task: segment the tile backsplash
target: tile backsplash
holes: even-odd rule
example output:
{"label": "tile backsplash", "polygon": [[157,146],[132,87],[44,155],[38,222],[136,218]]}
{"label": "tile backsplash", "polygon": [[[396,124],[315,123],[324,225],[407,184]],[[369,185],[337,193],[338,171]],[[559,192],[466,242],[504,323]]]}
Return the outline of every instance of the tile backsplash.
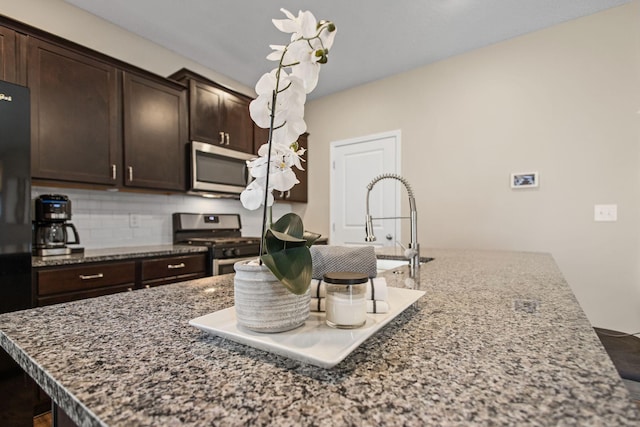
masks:
{"label": "tile backsplash", "polygon": [[[72,202],[72,222],[77,228],[80,238],[80,246],[90,249],[168,244],[172,244],[172,213],[177,212],[208,213],[241,213],[242,235],[247,236],[260,236],[262,210],[248,211],[241,204],[239,200],[231,199],[208,199],[203,197],[177,194],[171,195],[161,195],[74,189],[65,189],[33,186],[32,191],[32,199],[44,194],[65,194]],[[276,219],[283,214],[291,211],[291,206],[286,204],[275,204],[273,214]]]}

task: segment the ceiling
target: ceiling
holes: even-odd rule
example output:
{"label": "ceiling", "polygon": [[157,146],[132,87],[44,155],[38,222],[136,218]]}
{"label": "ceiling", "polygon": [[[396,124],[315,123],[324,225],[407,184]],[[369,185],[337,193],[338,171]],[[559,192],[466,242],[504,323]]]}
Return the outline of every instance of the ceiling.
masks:
{"label": "ceiling", "polygon": [[438,61],[445,58],[573,19],[627,3],[632,0],[346,0],[64,0],[74,5],[199,63],[251,88],[262,74],[274,68],[275,63],[265,59],[271,44],[286,44],[288,37],[273,27],[271,19],[285,17],[278,9],[285,7],[296,15],[299,9],[310,10],[317,18],[334,21],[338,30],[328,63],[323,66],[318,86],[308,99],[316,98]]}

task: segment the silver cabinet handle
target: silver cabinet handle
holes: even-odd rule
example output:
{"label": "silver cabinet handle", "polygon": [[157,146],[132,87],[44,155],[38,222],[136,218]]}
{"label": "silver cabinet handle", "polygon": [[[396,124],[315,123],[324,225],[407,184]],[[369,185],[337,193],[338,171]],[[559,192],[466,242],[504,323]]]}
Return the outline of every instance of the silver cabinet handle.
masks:
{"label": "silver cabinet handle", "polygon": [[133,180],[133,168],[132,166],[128,166],[128,170],[129,180],[131,183]]}
{"label": "silver cabinet handle", "polygon": [[183,263],[179,263],[181,264],[170,264],[167,266],[169,270],[170,269],[179,269],[184,268],[187,266]]}
{"label": "silver cabinet handle", "polygon": [[104,277],[105,276],[101,273],[97,273],[99,274],[87,275],[79,275],[80,279],[83,280],[99,279]]}
{"label": "silver cabinet handle", "polygon": [[111,172],[112,180],[116,180],[117,174],[117,169],[116,164],[112,164],[111,167]]}
{"label": "silver cabinet handle", "polygon": [[225,133],[221,131],[220,133],[219,131],[220,139],[219,144],[222,145],[226,144],[225,143]]}
{"label": "silver cabinet handle", "polygon": [[227,132],[225,135],[226,135],[226,144],[227,146],[230,145],[230,136]]}

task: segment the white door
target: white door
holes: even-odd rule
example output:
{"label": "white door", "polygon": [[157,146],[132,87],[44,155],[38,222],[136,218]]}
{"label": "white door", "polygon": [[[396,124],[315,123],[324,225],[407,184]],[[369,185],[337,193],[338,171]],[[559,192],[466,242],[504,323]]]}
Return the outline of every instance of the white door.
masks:
{"label": "white door", "polygon": [[[377,176],[384,173],[399,173],[400,155],[400,130],[386,133],[340,141],[331,142],[331,198],[330,205],[331,219],[330,242],[334,245],[364,245],[393,246],[400,238],[401,224],[397,219],[373,220],[374,232],[377,240],[370,243],[366,242],[365,223],[367,185]],[[373,217],[398,217],[400,210],[400,188],[397,180],[385,179],[375,184],[369,195],[370,213]]]}

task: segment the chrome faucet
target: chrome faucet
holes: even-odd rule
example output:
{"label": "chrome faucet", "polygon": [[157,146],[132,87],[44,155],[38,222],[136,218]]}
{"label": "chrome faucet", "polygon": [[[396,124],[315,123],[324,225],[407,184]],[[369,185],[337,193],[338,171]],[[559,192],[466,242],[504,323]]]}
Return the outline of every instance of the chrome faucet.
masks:
{"label": "chrome faucet", "polygon": [[[365,241],[370,242],[377,241],[374,234],[372,221],[375,219],[410,219],[411,228],[410,232],[411,236],[411,240],[408,246],[405,250],[405,257],[409,259],[411,270],[414,271],[419,268],[420,262],[420,253],[419,244],[417,238],[417,215],[416,204],[412,189],[410,185],[406,179],[396,174],[392,174],[388,173],[377,176],[367,185],[366,206],[366,219],[365,226],[366,236]],[[369,199],[370,193],[375,184],[384,179],[395,179],[401,182],[405,187],[409,197],[410,217],[371,217],[370,212]]]}

